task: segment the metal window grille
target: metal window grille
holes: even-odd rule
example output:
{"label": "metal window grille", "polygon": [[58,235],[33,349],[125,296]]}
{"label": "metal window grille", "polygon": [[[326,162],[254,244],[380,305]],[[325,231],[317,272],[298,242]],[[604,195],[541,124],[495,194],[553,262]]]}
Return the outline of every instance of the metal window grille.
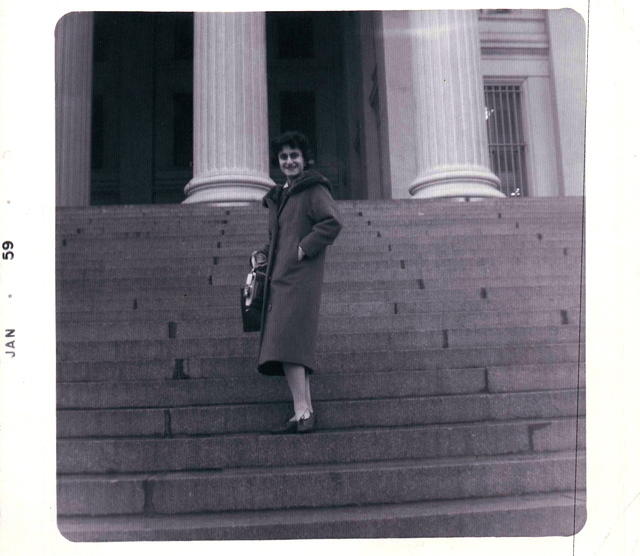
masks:
{"label": "metal window grille", "polygon": [[485,84],[484,89],[485,94],[486,116],[489,148],[492,170],[501,180],[501,189],[507,196],[518,197],[528,195],[526,176],[526,162],[525,158],[526,148],[522,130],[521,95],[521,89],[519,85],[509,84]]}

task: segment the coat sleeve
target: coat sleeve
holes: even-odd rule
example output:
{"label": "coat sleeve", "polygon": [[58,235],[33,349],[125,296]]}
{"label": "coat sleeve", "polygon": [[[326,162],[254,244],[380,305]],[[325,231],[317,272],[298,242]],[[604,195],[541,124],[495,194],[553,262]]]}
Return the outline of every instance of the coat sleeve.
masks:
{"label": "coat sleeve", "polygon": [[315,186],[309,192],[309,197],[308,214],[314,224],[311,232],[301,239],[299,244],[307,257],[312,258],[319,254],[325,247],[332,244],[340,232],[342,225],[339,219],[339,215],[336,204],[329,191],[323,186]]}

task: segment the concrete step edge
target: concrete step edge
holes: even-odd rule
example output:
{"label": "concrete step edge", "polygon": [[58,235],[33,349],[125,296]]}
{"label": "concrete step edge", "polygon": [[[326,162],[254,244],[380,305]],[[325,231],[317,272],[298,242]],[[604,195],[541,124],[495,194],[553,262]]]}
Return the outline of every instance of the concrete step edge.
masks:
{"label": "concrete step edge", "polygon": [[[225,223],[213,221],[200,221],[196,224],[186,226],[178,221],[171,221],[173,226],[166,223],[152,222],[145,223],[135,222],[135,226],[112,225],[108,221],[101,225],[93,223],[87,226],[56,226],[56,233],[59,239],[106,238],[115,238],[130,239],[147,237],[154,238],[175,238],[208,236],[253,237],[267,227],[267,219],[263,217],[258,221],[252,221],[253,229],[247,230],[247,225],[239,221]],[[391,228],[439,229],[501,225],[506,227],[515,225],[528,227],[532,225],[548,227],[554,229],[570,226],[582,227],[582,215],[562,213],[552,215],[516,215],[499,218],[494,216],[449,218],[441,217],[429,219],[406,213],[400,222],[397,216],[391,215],[387,217],[362,217],[342,219],[343,229],[354,233]],[[203,234],[203,227],[208,227],[207,233]]]}
{"label": "concrete step edge", "polygon": [[[208,341],[222,342],[234,340],[248,343],[252,348],[255,343],[256,339],[246,333],[238,334],[231,333],[213,338],[206,337],[178,338],[108,340],[61,340],[57,342],[58,350],[66,348],[75,350],[92,349],[116,349],[117,345],[125,344],[132,350],[163,345],[169,345],[179,352],[181,348],[186,349],[190,346],[195,348]],[[511,333],[521,333],[527,331],[545,333],[556,336],[564,332],[568,334],[575,333],[576,339],[582,327],[578,324],[568,324],[549,326],[510,326],[498,327],[490,325],[486,327],[460,328],[450,328],[445,330],[449,338],[455,335],[473,334],[478,331],[488,334]],[[404,331],[376,331],[372,332],[364,331],[336,334],[319,332],[318,343],[324,342],[333,343],[332,339],[338,340],[346,337],[366,343],[368,339],[376,345],[375,338],[387,339],[393,344],[395,340],[401,340],[409,335],[431,334],[431,335],[444,333],[441,328],[419,328],[414,330]],[[437,348],[433,346],[427,349],[446,349],[476,347],[505,347],[502,343],[480,343],[476,344],[452,346],[444,345]],[[362,349],[356,349],[352,352],[341,350],[326,350],[319,347],[317,353],[359,353]],[[574,343],[573,334],[571,339],[556,343]],[[71,361],[66,358],[59,361]],[[536,343],[526,345],[540,345]]]}
{"label": "concrete step edge", "polygon": [[[423,430],[448,430],[452,427],[488,427],[495,425],[571,421],[585,418],[584,402],[585,388],[504,393],[481,393],[464,395],[318,400],[314,404],[319,419],[318,432],[394,431],[401,435],[405,430],[412,432]],[[78,409],[57,409],[58,441],[93,442],[102,440],[107,441],[166,440],[192,438],[204,439],[214,437],[253,434],[264,434],[284,421],[290,413],[291,402],[283,400],[257,403],[218,404],[136,409],[126,408],[76,410]],[[151,417],[157,418],[158,428],[122,434],[103,433],[98,423],[74,434],[60,432],[60,428],[78,426],[78,421],[85,425],[93,416],[103,419],[117,420],[126,419],[136,420]],[[540,409],[534,414],[527,410],[519,412],[509,409],[505,414],[486,408],[502,402],[513,404],[522,401],[530,404],[533,400],[543,405],[551,400],[555,403],[569,402],[560,409]],[[418,417],[392,416],[371,420],[370,412],[384,411],[407,404],[415,411],[418,404],[426,411]],[[191,420],[213,418],[227,414],[224,427],[217,425],[200,426],[191,424]],[[238,426],[239,411],[257,416],[261,414],[260,423]],[[445,404],[459,404],[454,412],[436,416],[431,412]],[[354,418],[339,419],[331,423],[332,413],[346,411],[357,411]],[[173,427],[171,437],[158,427],[168,414]],[[475,410],[478,403],[487,404],[480,410]],[[461,407],[467,407],[465,411],[459,412]]]}
{"label": "concrete step edge", "polygon": [[563,450],[561,451],[518,454],[507,454],[483,456],[451,456],[439,458],[407,459],[392,459],[373,461],[346,463],[299,464],[268,467],[237,467],[226,469],[217,469],[210,471],[168,471],[161,474],[145,472],[140,472],[81,474],[57,474],[59,484],[78,480],[83,482],[96,480],[110,482],[114,480],[163,480],[197,478],[204,476],[219,477],[255,475],[253,476],[266,476],[276,473],[297,474],[301,472],[315,473],[319,472],[368,470],[380,468],[406,468],[421,467],[438,468],[444,466],[472,466],[477,464],[513,462],[534,462],[549,460],[581,460],[585,458],[586,454],[585,450]]}
{"label": "concrete step edge", "polygon": [[[396,369],[385,371],[354,371],[350,376],[355,377],[360,376],[364,379],[373,375],[391,377],[395,374],[414,374],[418,376],[425,373],[441,371],[458,372],[468,372],[474,370],[480,370],[499,371],[508,369],[515,372],[529,372],[542,369],[557,369],[569,366],[579,366],[581,372],[585,370],[585,361],[561,361],[552,363],[525,363],[505,365],[488,365],[477,367],[467,367],[440,369]],[[238,375],[231,377],[218,377],[212,376],[183,379],[191,383],[196,383],[205,385],[218,383],[224,385],[234,381],[239,382],[245,380],[252,384],[255,384],[255,373],[247,375]],[[163,378],[156,379],[138,379],[107,381],[74,381],[56,380],[57,384],[62,385],[86,384],[96,382],[100,384],[111,382],[133,384],[147,384],[151,383],[164,384],[173,382]],[[322,378],[330,380],[334,377],[340,378],[344,377],[344,373],[340,371],[334,372],[326,371],[322,373]],[[455,394],[436,394],[441,396],[459,395]],[[158,406],[148,406],[153,409]],[[170,406],[174,407],[187,407],[185,406]]]}
{"label": "concrete step edge", "polygon": [[[400,358],[404,355],[420,354],[423,358],[434,352],[444,352],[449,353],[458,352],[462,353],[480,350],[486,351],[488,350],[505,349],[510,346],[462,346],[458,347],[413,349],[395,349],[394,354]],[[584,337],[580,342],[551,342],[536,344],[520,344],[516,347],[529,351],[534,350],[546,350],[556,348],[572,347],[578,349],[584,349],[585,345]],[[254,369],[256,356],[207,356],[192,357],[188,359],[206,360],[207,362],[236,360],[249,362],[249,367]],[[121,360],[102,360],[59,361],[58,365],[67,363],[72,365],[85,364],[95,364],[99,365],[104,363],[121,365],[127,362],[139,362],[141,359]],[[156,359],[144,359],[145,363],[163,363],[172,368],[177,358],[158,358]],[[374,358],[376,353],[381,355],[387,354],[388,350],[380,351],[368,350],[365,354]],[[319,355],[332,355],[344,357],[348,352],[335,353],[327,352]],[[58,381],[61,382],[94,382],[93,381]],[[572,361],[563,361],[567,363]]]}
{"label": "concrete step edge", "polygon": [[[58,525],[63,536],[75,541],[172,540],[267,538],[271,539],[349,537],[405,536],[399,523],[409,519],[441,517],[449,522],[453,516],[469,519],[480,514],[498,513],[504,521],[531,510],[549,510],[555,507],[573,510],[575,503],[580,508],[584,508],[585,491],[564,491],[555,493],[391,504],[379,504],[325,508],[211,513],[165,516],[151,515],[145,516],[135,515],[108,517],[59,517]],[[413,526],[411,536],[453,536],[452,531],[447,534],[446,527],[440,528]],[[505,527],[503,533],[499,528],[487,530],[474,526],[475,534],[486,536],[505,535],[510,529],[516,536],[527,532],[517,527]],[[335,535],[323,529],[318,537],[318,526],[323,525],[337,529]],[[356,526],[363,523],[370,525],[362,533]],[[457,534],[465,535],[458,525]],[[541,530],[540,534],[550,534],[549,530]]]}
{"label": "concrete step edge", "polygon": [[[312,434],[315,440],[330,442],[332,438],[362,433],[393,433],[399,436],[416,432],[461,430],[493,428],[499,429],[506,425],[517,424],[536,427],[540,425],[572,423],[576,421],[584,424],[585,414],[579,414],[576,420],[576,415],[548,417],[480,420],[468,422],[454,422],[402,425],[391,425],[359,426],[314,430]],[[248,431],[210,434],[184,435],[165,437],[144,436],[88,437],[59,438],[55,440],[59,446],[89,445],[97,447],[108,444],[119,444],[131,447],[131,443],[138,443],[141,447],[146,444],[169,443],[181,444],[185,440],[197,442],[220,438],[231,439],[240,439],[259,436],[276,439],[280,439],[283,435],[272,434],[268,431]],[[295,434],[292,439],[298,440]]]}

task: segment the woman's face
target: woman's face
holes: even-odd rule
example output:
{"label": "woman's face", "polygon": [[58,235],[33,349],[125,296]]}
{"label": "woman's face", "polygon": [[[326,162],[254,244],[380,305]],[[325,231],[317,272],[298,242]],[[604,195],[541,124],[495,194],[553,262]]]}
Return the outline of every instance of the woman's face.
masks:
{"label": "woman's face", "polygon": [[303,172],[305,162],[301,150],[296,148],[292,148],[288,146],[284,146],[278,154],[279,165],[282,172],[288,180],[292,180]]}

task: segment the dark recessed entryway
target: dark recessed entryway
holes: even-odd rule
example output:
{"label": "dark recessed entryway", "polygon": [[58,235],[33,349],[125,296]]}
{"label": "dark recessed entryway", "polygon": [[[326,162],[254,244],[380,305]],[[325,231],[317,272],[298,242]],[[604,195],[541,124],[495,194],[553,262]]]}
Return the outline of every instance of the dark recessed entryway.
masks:
{"label": "dark recessed entryway", "polygon": [[94,42],[91,203],[100,204],[176,203],[184,200],[183,188],[191,177],[192,144],[193,36],[193,15],[189,13],[95,13]]}
{"label": "dark recessed entryway", "polygon": [[[183,188],[192,177],[193,123],[193,13],[112,13],[95,13],[94,41],[91,204],[181,203],[184,199]],[[269,128],[270,138],[287,129],[299,129],[308,135],[314,147],[316,167],[334,182],[336,197],[341,199],[381,197],[370,189],[379,188],[379,152],[365,152],[365,147],[376,146],[378,112],[377,79],[378,72],[372,50],[372,26],[363,24],[370,14],[357,12],[279,12],[266,15]],[[280,179],[278,168],[271,167],[272,179]]]}

